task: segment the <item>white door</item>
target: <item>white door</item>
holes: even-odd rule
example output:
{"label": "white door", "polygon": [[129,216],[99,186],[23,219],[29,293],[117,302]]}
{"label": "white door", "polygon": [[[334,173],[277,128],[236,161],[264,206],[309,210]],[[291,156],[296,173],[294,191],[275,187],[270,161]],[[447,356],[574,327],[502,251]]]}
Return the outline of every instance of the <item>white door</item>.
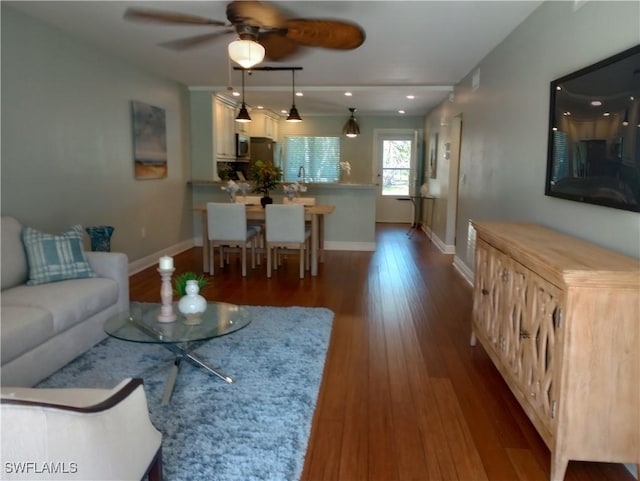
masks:
{"label": "white door", "polygon": [[410,195],[414,194],[414,187],[416,183],[417,171],[416,159],[418,131],[410,129],[374,129],[374,163],[372,171],[374,175],[373,181],[377,184],[376,209],[376,222],[399,223],[406,223],[411,224],[413,220],[413,205],[410,199]]}

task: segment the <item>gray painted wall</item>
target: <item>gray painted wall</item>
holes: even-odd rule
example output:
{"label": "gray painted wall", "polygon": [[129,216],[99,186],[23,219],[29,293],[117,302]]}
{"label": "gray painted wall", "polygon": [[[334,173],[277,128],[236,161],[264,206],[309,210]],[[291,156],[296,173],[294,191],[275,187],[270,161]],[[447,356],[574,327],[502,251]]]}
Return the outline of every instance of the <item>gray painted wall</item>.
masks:
{"label": "gray painted wall", "polygon": [[[546,165],[550,81],[640,43],[640,2],[605,2],[591,0],[574,10],[573,2],[545,2],[479,64],[480,88],[472,90],[472,76],[476,68],[455,88],[455,101],[446,100],[429,115],[425,124],[427,130],[440,130],[440,144],[448,141],[449,128],[440,124],[455,115],[463,116],[459,192],[456,256],[469,267],[466,239],[469,219],[480,220],[492,219],[535,222],[635,257],[640,257],[640,214],[544,196]],[[435,222],[435,234],[443,240],[446,236],[446,223]],[[442,221],[447,202],[442,202],[436,214]],[[449,172],[448,165],[439,166],[439,172]]]}
{"label": "gray painted wall", "polygon": [[[100,51],[2,4],[2,144],[1,215],[12,215],[24,223],[52,233],[77,222],[85,226],[107,224],[115,227],[111,249],[127,253],[131,262],[151,255],[192,238],[191,195],[185,184],[190,177],[188,142],[188,93],[181,85],[152,75],[135,66],[106,55]],[[166,109],[168,155],[168,179],[136,181],[134,177],[130,100],[139,100]]]}

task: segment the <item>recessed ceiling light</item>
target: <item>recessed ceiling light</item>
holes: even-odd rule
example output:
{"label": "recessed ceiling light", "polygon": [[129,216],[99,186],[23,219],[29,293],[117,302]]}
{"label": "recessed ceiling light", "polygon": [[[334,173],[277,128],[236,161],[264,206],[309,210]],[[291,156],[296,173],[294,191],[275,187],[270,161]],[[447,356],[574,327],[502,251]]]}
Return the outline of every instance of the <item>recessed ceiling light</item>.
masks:
{"label": "recessed ceiling light", "polygon": [[610,112],[605,112],[604,111],[603,116],[608,117],[606,116],[610,116]]}
{"label": "recessed ceiling light", "polygon": [[264,109],[264,106],[260,105],[259,106],[258,104],[257,109]]}
{"label": "recessed ceiling light", "polygon": [[233,91],[232,95],[235,97],[239,97],[240,95],[241,94],[237,91]]}
{"label": "recessed ceiling light", "polygon": [[398,110],[398,113],[403,114],[405,114],[405,111],[403,110]]}
{"label": "recessed ceiling light", "polygon": [[281,110],[281,113],[286,114],[288,114],[288,111],[286,110]]}
{"label": "recessed ceiling light", "polygon": [[300,97],[304,96],[303,92],[296,92],[296,96]]}
{"label": "recessed ceiling light", "polygon": [[350,97],[352,96],[352,93],[350,92],[345,92],[344,95]]}
{"label": "recessed ceiling light", "polygon": [[593,106],[601,106],[602,104],[602,102],[598,100],[593,100],[595,101],[591,101],[590,105]]}
{"label": "recessed ceiling light", "polygon": [[407,95],[406,98],[409,99],[415,99],[415,96],[413,95]]}
{"label": "recessed ceiling light", "polygon": [[553,127],[552,129],[553,131],[557,131],[559,129],[557,127]]}

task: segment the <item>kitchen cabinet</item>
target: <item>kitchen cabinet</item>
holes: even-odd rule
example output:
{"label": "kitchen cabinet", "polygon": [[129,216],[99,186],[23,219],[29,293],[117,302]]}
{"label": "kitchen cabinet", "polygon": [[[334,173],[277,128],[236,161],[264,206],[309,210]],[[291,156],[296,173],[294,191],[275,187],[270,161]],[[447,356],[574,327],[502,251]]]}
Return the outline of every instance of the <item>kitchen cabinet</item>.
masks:
{"label": "kitchen cabinet", "polygon": [[221,97],[215,96],[213,101],[214,105],[213,112],[214,110],[214,149],[216,160],[235,160],[236,156],[235,144],[236,124],[235,120],[236,114],[236,108],[235,104]]}
{"label": "kitchen cabinet", "polygon": [[550,480],[562,481],[569,460],[640,463],[640,285],[640,261],[533,224],[490,222],[473,222],[477,234],[471,345],[481,343],[551,452]]}
{"label": "kitchen cabinet", "polygon": [[252,121],[250,124],[250,133],[251,137],[265,137],[277,141],[278,133],[278,122],[279,118],[278,115],[270,111],[260,110],[255,110],[251,112]]}

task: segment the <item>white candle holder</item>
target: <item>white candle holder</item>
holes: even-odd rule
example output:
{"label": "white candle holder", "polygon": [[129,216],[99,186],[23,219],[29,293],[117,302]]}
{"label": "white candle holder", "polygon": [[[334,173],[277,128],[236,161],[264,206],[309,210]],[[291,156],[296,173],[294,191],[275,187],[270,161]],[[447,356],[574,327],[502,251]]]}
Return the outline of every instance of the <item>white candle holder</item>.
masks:
{"label": "white candle holder", "polygon": [[166,323],[175,321],[177,317],[173,310],[172,295],[172,288],[171,283],[172,275],[176,268],[168,269],[159,269],[158,270],[162,279],[160,294],[162,303],[160,313],[157,318],[159,322],[164,322]]}

